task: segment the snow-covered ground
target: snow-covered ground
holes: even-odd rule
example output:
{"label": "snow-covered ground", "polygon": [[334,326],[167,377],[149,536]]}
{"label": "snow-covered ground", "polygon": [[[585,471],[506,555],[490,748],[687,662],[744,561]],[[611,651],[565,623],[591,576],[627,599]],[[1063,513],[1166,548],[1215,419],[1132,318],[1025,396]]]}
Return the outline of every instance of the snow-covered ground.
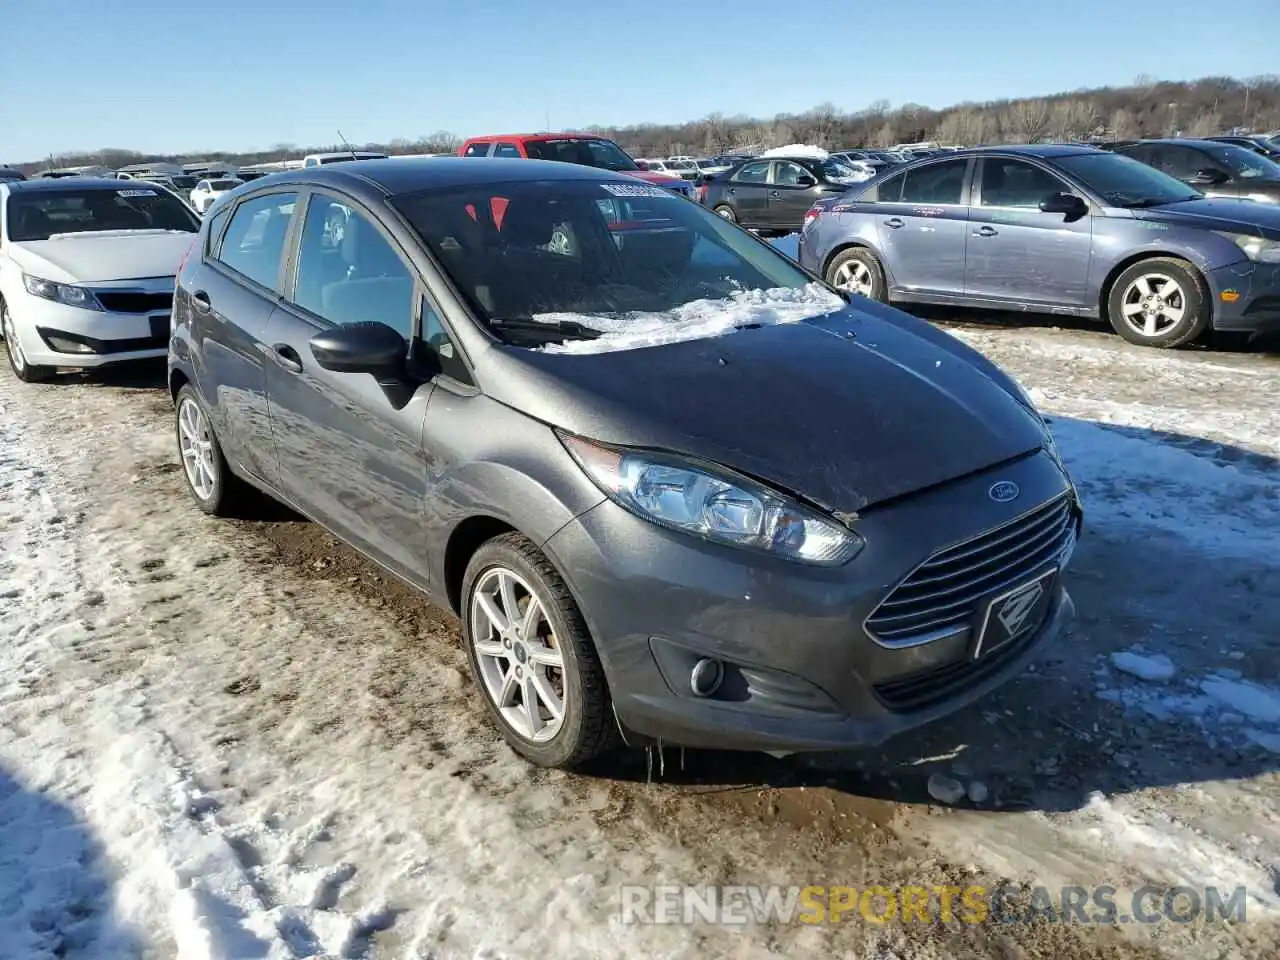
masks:
{"label": "snow-covered ground", "polygon": [[[1280,930],[1280,566],[1280,358],[1257,353],[1145,352],[1102,332],[961,324],[947,327],[1007,367],[1047,411],[1087,506],[1087,530],[1072,567],[1078,626],[1025,677],[949,721],[857,758],[752,758],[668,755],[649,785],[643,759],[621,758],[594,778],[535,772],[511,757],[478,711],[449,617],[428,611],[310,525],[276,511],[235,523],[204,518],[184,499],[165,398],[152,382],[88,377],[31,387],[0,372],[0,957],[595,957],[1027,957],[1274,957]],[[952,883],[963,877],[1042,884],[1247,886],[1248,923],[1103,927],[776,926],[768,929],[619,925],[621,883]],[[930,800],[929,779],[946,775],[974,796],[950,806]]]}

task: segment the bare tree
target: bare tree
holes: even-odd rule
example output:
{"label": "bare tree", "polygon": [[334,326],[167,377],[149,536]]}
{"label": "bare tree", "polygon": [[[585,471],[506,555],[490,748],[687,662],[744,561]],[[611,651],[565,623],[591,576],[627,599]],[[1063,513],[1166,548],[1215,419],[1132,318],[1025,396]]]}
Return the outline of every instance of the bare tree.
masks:
{"label": "bare tree", "polygon": [[1122,108],[1116,110],[1112,113],[1110,121],[1111,135],[1118,139],[1128,139],[1140,134],[1139,124],[1128,110]]}
{"label": "bare tree", "polygon": [[1188,128],[1188,132],[1191,137],[1208,137],[1221,133],[1222,127],[1221,117],[1217,112],[1209,111],[1198,114]]}
{"label": "bare tree", "polygon": [[1050,108],[1048,102],[1042,99],[1014,101],[1007,109],[1007,128],[1020,142],[1033,143],[1039,140],[1048,132],[1050,123]]}

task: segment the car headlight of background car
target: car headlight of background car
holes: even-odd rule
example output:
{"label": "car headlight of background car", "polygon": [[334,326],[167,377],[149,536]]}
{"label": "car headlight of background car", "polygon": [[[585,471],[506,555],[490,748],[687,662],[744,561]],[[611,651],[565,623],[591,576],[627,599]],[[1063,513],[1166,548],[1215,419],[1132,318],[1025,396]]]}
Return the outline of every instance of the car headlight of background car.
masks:
{"label": "car headlight of background car", "polygon": [[31,295],[70,306],[93,310],[102,310],[101,306],[92,292],[82,287],[58,283],[23,274],[24,285]]}
{"label": "car headlight of background car", "polygon": [[839,566],[849,561],[862,549],[864,541],[855,532],[759,484],[669,455],[616,448],[560,432],[564,446],[593,481],[612,500],[646,520],[716,542],[762,551],[785,559],[826,567]]}
{"label": "car headlight of background car", "polygon": [[1247,258],[1255,262],[1274,263],[1280,263],[1280,241],[1266,239],[1252,235],[1218,231],[1213,231],[1219,236],[1232,242],[1243,251]]}

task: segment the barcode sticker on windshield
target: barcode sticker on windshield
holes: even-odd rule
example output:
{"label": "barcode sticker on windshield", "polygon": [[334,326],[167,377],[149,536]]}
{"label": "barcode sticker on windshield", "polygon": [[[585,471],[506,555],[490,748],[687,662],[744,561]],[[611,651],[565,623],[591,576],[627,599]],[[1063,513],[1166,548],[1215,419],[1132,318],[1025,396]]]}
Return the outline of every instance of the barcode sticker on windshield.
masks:
{"label": "barcode sticker on windshield", "polygon": [[155,190],[136,189],[129,189],[127,190],[119,190],[118,195],[122,197],[154,197],[159,195]]}
{"label": "barcode sticker on windshield", "polygon": [[600,185],[608,192],[615,196],[622,197],[667,197],[671,195],[668,191],[663,188],[642,184],[635,185],[614,183],[605,183]]}

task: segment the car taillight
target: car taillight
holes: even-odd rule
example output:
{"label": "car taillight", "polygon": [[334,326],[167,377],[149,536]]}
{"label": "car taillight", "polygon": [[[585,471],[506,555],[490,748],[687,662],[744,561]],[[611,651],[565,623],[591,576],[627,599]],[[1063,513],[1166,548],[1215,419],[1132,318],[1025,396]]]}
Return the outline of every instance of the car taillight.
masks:
{"label": "car taillight", "polygon": [[822,212],[822,208],[816,205],[810,208],[805,214],[803,220],[802,229],[807,229],[812,223],[818,219]]}
{"label": "car taillight", "polygon": [[700,203],[705,202],[708,188],[705,184],[704,185],[696,186],[694,190],[695,199]]}

